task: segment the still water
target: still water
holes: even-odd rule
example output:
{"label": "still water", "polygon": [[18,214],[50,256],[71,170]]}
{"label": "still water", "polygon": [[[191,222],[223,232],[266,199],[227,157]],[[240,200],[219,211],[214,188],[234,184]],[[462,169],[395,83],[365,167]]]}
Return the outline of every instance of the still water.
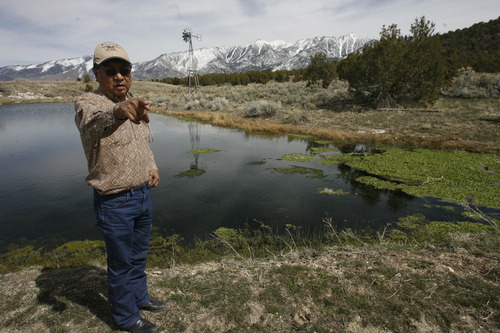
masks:
{"label": "still water", "polygon": [[[453,220],[459,218],[457,213],[430,207],[438,201],[411,197],[389,191],[378,191],[354,182],[357,170],[322,165],[317,162],[291,162],[281,159],[284,154],[297,153],[308,153],[311,147],[319,144],[303,139],[296,139],[285,136],[269,136],[249,135],[240,131],[180,120],[152,113],[151,126],[154,136],[152,147],[162,178],[160,186],[153,190],[154,220],[155,229],[165,235],[179,233],[187,240],[205,237],[219,227],[239,227],[257,220],[277,229],[288,224],[302,226],[307,230],[316,230],[322,227],[325,216],[330,216],[338,227],[363,228],[381,228],[403,216],[419,213],[436,220]],[[0,250],[8,244],[34,240],[61,243],[71,240],[102,239],[94,222],[91,188],[85,184],[86,162],[74,120],[73,104],[0,105]],[[322,178],[311,174],[284,174],[275,169],[293,166],[312,168],[324,173]],[[215,153],[194,155],[188,152],[194,148],[213,148],[219,150]],[[326,187],[335,190],[343,190],[347,195],[332,195],[320,194],[318,189]],[[197,168],[206,172],[196,177],[181,177],[182,172]],[[365,147],[337,147],[342,152]]]}

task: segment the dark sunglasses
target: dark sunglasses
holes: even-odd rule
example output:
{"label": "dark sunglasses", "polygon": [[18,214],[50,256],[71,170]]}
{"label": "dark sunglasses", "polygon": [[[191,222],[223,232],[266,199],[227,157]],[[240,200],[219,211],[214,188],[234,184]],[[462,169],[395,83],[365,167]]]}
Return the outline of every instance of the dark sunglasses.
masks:
{"label": "dark sunglasses", "polygon": [[124,68],[119,70],[113,69],[115,68],[112,68],[108,69],[103,69],[103,71],[107,76],[112,77],[117,76],[115,75],[119,72],[122,76],[126,76],[130,75],[131,71],[131,69],[129,68]]}

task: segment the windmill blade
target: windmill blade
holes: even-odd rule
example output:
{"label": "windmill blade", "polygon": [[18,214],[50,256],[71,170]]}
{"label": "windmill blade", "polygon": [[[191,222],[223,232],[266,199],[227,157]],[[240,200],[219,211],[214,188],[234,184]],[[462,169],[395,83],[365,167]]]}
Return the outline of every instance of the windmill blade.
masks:
{"label": "windmill blade", "polygon": [[187,42],[191,40],[192,36],[191,29],[189,28],[185,28],[182,34],[182,37],[185,42]]}
{"label": "windmill blade", "polygon": [[185,42],[189,42],[187,41],[191,40],[191,33],[189,32],[183,32],[182,37]]}

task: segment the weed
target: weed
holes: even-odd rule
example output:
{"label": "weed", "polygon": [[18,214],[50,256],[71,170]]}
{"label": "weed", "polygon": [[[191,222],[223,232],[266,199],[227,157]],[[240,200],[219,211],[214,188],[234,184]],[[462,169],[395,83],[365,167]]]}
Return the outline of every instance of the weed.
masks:
{"label": "weed", "polygon": [[450,84],[442,89],[442,93],[447,96],[456,97],[471,98],[499,97],[499,92],[500,80],[497,74],[487,73],[476,73],[472,68],[463,68],[451,82]]}
{"label": "weed", "polygon": [[194,178],[202,175],[207,172],[206,171],[202,169],[196,168],[181,172],[180,173],[176,175],[176,177],[181,178],[185,177],[192,178]]}
{"label": "weed", "polygon": [[276,115],[281,108],[281,102],[274,102],[261,100],[259,101],[253,102],[249,104],[244,107],[244,117],[248,117],[252,118],[259,117],[272,117]]}
{"label": "weed", "polygon": [[207,154],[212,153],[220,151],[219,150],[212,148],[196,148],[198,149],[193,149],[187,152],[190,154]]}
{"label": "weed", "polygon": [[312,147],[310,150],[311,153],[314,154],[319,154],[327,152],[331,152],[338,151],[336,148],[324,147]]}
{"label": "weed", "polygon": [[323,172],[322,170],[318,169],[304,167],[298,166],[292,166],[288,168],[274,168],[275,171],[284,174],[309,174],[313,175],[308,177],[315,178],[323,178],[327,177]]}
{"label": "weed", "polygon": [[336,195],[347,195],[348,193],[341,189],[336,190],[332,190],[334,189],[323,187],[325,188],[318,188],[317,190],[319,194]]}
{"label": "weed", "polygon": [[286,154],[281,157],[283,159],[288,161],[303,162],[313,161],[314,160],[314,156],[308,154],[298,153],[292,153],[290,154]]}
{"label": "weed", "polygon": [[217,97],[211,102],[210,107],[210,109],[214,111],[222,111],[228,108],[229,102],[225,97]]}

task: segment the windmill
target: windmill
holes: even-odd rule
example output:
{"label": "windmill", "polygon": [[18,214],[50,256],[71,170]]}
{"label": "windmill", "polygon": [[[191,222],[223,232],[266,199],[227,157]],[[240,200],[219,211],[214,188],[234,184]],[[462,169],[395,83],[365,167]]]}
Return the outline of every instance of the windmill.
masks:
{"label": "windmill", "polygon": [[185,28],[182,34],[183,40],[189,44],[189,57],[187,66],[188,78],[188,85],[190,89],[194,86],[195,91],[199,87],[199,83],[197,71],[197,61],[194,56],[193,48],[192,43],[192,38],[195,38],[200,41],[202,36],[198,34],[196,36],[192,33],[190,28]]}

